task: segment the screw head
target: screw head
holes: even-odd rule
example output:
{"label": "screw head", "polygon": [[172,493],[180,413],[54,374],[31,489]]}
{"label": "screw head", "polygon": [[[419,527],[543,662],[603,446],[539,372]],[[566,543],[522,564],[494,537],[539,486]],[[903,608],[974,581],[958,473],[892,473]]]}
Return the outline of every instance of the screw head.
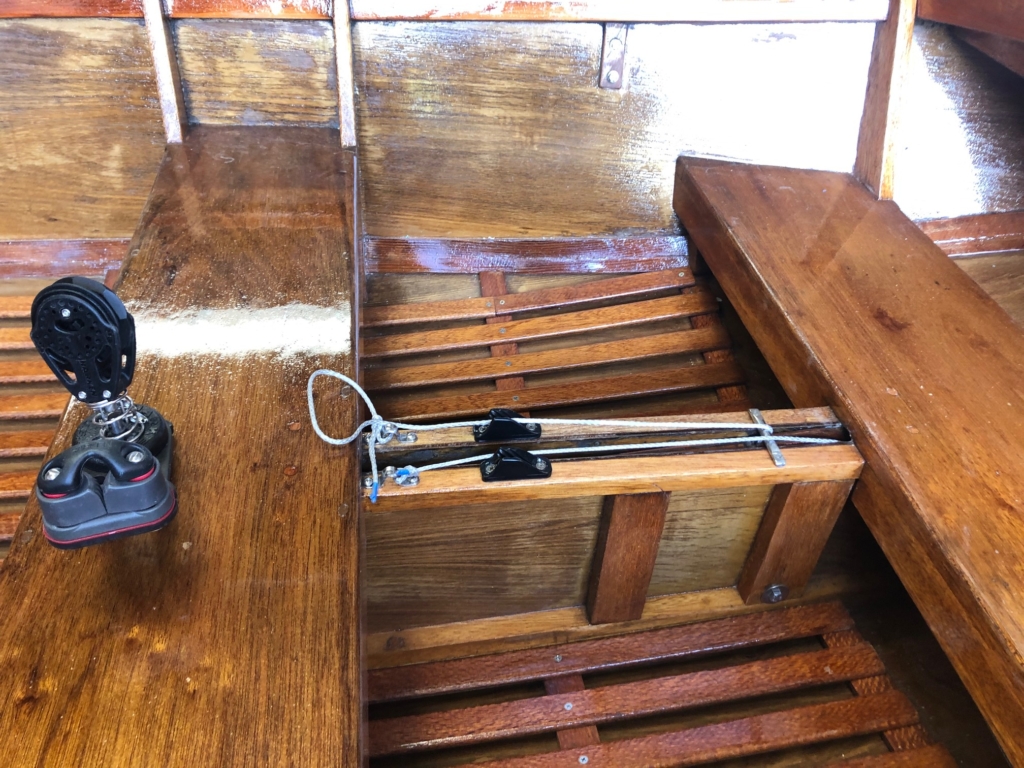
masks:
{"label": "screw head", "polygon": [[71,314],[71,310],[67,308],[65,308],[61,310],[61,316],[64,318],[68,318]]}
{"label": "screw head", "polygon": [[505,364],[506,368],[507,367],[512,365],[512,362],[510,361],[506,361]]}
{"label": "screw head", "polygon": [[619,80],[619,73],[615,70],[611,70],[607,74],[606,79],[609,83],[616,84]]}
{"label": "screw head", "polygon": [[101,395],[106,399],[110,400],[108,399],[110,398],[112,393],[108,390],[104,390]]}
{"label": "screw head", "polygon": [[127,460],[132,463],[140,463],[145,458],[144,454],[140,451],[133,451],[127,455]]}
{"label": "screw head", "polygon": [[538,459],[535,463],[535,465],[537,469],[542,470],[546,467],[546,462],[542,459]]}
{"label": "screw head", "polygon": [[362,482],[364,488],[371,488],[373,485],[373,479],[371,475],[365,475]]}
{"label": "screw head", "polygon": [[563,657],[559,654],[554,657],[555,662],[557,663],[562,661]]}
{"label": "screw head", "polygon": [[505,300],[500,300],[499,303],[499,305],[505,305]]}
{"label": "screw head", "polygon": [[564,705],[564,710],[569,711],[573,710],[573,704],[570,702],[566,702]]}
{"label": "screw head", "polygon": [[496,468],[496,465],[492,463],[488,463],[484,465],[483,469],[486,474],[490,474],[494,472]]}
{"label": "screw head", "polygon": [[540,425],[535,423],[531,423],[526,425],[527,430],[534,432],[538,431],[540,429]]}
{"label": "screw head", "polygon": [[417,434],[414,432],[403,432],[398,435],[398,442],[402,443],[409,444],[417,442],[418,438]]}
{"label": "screw head", "polygon": [[767,587],[762,594],[762,602],[769,604],[776,604],[786,599],[789,594],[789,590],[787,586],[778,584]]}
{"label": "screw head", "polygon": [[519,401],[520,397],[517,395],[512,397],[513,401]]}
{"label": "screw head", "polygon": [[87,396],[87,395],[85,391],[80,391],[77,396],[79,400],[85,400]]}
{"label": "screw head", "polygon": [[44,475],[44,480],[51,481],[55,479],[59,476],[61,471],[59,467],[53,467],[46,471]]}
{"label": "screw head", "polygon": [[589,763],[589,759],[586,755],[581,755],[578,760],[579,763],[584,765]]}
{"label": "screw head", "polygon": [[505,328],[500,328],[499,331],[500,334],[505,334],[507,329]]}

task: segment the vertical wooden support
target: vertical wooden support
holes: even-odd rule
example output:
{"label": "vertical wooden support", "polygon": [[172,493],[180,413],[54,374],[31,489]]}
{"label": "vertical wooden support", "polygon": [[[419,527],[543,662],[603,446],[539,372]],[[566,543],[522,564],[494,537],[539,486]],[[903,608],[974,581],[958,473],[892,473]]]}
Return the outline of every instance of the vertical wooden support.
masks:
{"label": "vertical wooden support", "polygon": [[591,569],[587,602],[588,617],[591,625],[640,619],[642,615],[663,531],[670,493],[650,493],[606,497]]}
{"label": "vertical wooden support", "polygon": [[176,54],[167,20],[163,13],[162,0],[143,0],[143,9],[154,65],[157,87],[167,143],[181,143],[187,131],[188,123]]}
{"label": "vertical wooden support", "polygon": [[350,14],[348,0],[333,0],[333,22],[334,30],[337,73],[339,124],[342,146],[348,148],[354,148],[357,144],[354,97],[354,82]]}
{"label": "vertical wooden support", "polygon": [[[556,732],[560,750],[575,749],[600,743],[599,733],[595,725],[561,729]],[[544,680],[546,694],[564,694],[584,691],[585,687],[582,675],[578,674],[561,676]]]}
{"label": "vertical wooden support", "polygon": [[[483,297],[493,297],[496,302],[500,301],[500,297],[506,296],[508,292],[504,272],[487,271],[479,274],[481,293]],[[497,391],[516,390],[525,389],[525,381],[522,376],[501,378],[494,381]],[[493,357],[500,357],[518,354],[518,346],[515,342],[490,346],[490,350]],[[489,324],[504,323],[512,320],[511,316],[502,315],[488,318],[484,321]],[[525,416],[530,415],[526,412],[518,411]]]}
{"label": "vertical wooden support", "polygon": [[[716,388],[716,394],[720,403],[734,403],[737,410],[748,407],[749,403],[746,386],[741,384]],[[691,326],[695,329],[722,327],[722,321],[717,311],[715,313],[690,317]],[[710,364],[733,361],[735,359],[731,349],[721,349],[702,353],[706,364]],[[681,290],[685,294],[694,294],[703,290],[698,286]],[[707,269],[705,265],[701,270],[706,273]]]}
{"label": "vertical wooden support", "polygon": [[890,9],[887,20],[877,24],[869,72],[868,86],[860,131],[854,175],[882,199],[893,199],[894,151],[900,115],[901,92],[909,62],[917,0],[890,0]]}
{"label": "vertical wooden support", "polygon": [[[779,485],[773,491],[736,588],[745,603],[777,602],[787,596],[796,597],[802,593],[816,565],[822,550],[849,495],[853,480]],[[769,599],[764,599],[766,589],[777,586],[782,589]]]}

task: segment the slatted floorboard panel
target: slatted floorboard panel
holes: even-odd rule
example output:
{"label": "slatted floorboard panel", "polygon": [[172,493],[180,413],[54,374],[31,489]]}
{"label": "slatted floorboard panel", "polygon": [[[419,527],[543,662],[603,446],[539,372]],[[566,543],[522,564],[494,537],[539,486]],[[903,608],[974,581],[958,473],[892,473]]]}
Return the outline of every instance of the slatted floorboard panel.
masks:
{"label": "slatted floorboard panel", "polygon": [[849,616],[838,602],[783,609],[661,630],[513,652],[372,670],[369,677],[371,766],[472,765],[542,768],[573,765],[632,767],[702,765],[737,758],[810,749],[817,765],[881,766],[953,766],[945,749],[928,743],[911,702],[893,688],[874,649],[857,634]]}
{"label": "slatted floorboard panel", "polygon": [[363,312],[363,382],[388,418],[423,421],[478,416],[496,407],[532,412],[588,404],[643,400],[675,393],[704,393],[702,404],[682,411],[735,409],[746,406],[743,372],[728,352],[731,341],[718,319],[718,299],[686,269],[672,269],[520,291],[508,291],[504,273],[480,273],[481,296],[367,306]]}

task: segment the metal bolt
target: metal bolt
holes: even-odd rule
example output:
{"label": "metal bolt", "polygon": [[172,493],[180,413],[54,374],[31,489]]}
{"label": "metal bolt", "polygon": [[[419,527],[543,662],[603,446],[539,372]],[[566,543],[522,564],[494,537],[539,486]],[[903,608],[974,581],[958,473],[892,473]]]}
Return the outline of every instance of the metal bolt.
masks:
{"label": "metal bolt", "polygon": [[510,361],[506,361],[505,364],[506,367],[508,367],[512,365],[512,362]]}
{"label": "metal bolt", "polygon": [[606,78],[608,82],[613,84],[618,82],[619,78],[619,73],[615,70],[610,70],[608,73]]}
{"label": "metal bolt", "polygon": [[505,334],[506,332],[506,328],[500,328],[499,331],[500,334]]}
{"label": "metal bolt", "polygon": [[398,442],[408,444],[417,442],[418,438],[417,434],[414,432],[403,432],[398,435]]}
{"label": "metal bolt", "polygon": [[589,763],[589,759],[587,756],[583,755],[581,756],[580,756],[578,761],[580,764],[584,764],[584,765]]}
{"label": "metal bolt", "polygon": [[44,480],[51,481],[55,479],[59,476],[61,471],[59,467],[54,467],[46,471],[44,475]]}
{"label": "metal bolt", "polygon": [[145,458],[144,454],[140,451],[133,451],[127,455],[127,460],[132,463],[140,463]]}
{"label": "metal bolt", "polygon": [[513,396],[513,401],[519,401],[519,396]]}
{"label": "metal bolt", "polygon": [[499,303],[499,305],[505,305],[505,300],[500,300]]}
{"label": "metal bolt", "polygon": [[111,396],[111,392],[108,390],[104,390],[102,394],[105,399],[109,399]]}
{"label": "metal bolt", "polygon": [[532,432],[536,432],[540,430],[540,425],[535,423],[531,423],[526,425],[526,429]]}
{"label": "metal bolt", "polygon": [[558,663],[562,661],[563,659],[563,657],[559,654],[554,657],[555,662]]}
{"label": "metal bolt", "polygon": [[373,485],[373,479],[371,475],[365,475],[362,482],[364,488],[371,488]]}
{"label": "metal bolt", "polygon": [[486,474],[490,474],[495,471],[496,465],[492,463],[485,464],[483,469]]}
{"label": "metal bolt", "polygon": [[61,310],[61,316],[64,318],[68,318],[71,314],[71,310],[67,308],[65,308]]}
{"label": "metal bolt", "polygon": [[688,274],[684,271],[682,271],[678,273],[679,278],[680,277],[686,277],[687,275]]}
{"label": "metal bolt", "polygon": [[789,588],[784,585],[771,585],[764,590],[761,597],[763,603],[773,604],[778,603],[786,599],[789,593]]}
{"label": "metal bolt", "polygon": [[78,396],[78,399],[83,400],[85,400],[87,396],[85,391],[80,391],[77,396]]}
{"label": "metal bolt", "polygon": [[492,302],[489,301],[485,303],[487,307],[492,307]]}
{"label": "metal bolt", "polygon": [[570,702],[566,702],[564,705],[564,710],[569,711],[573,710],[573,704]]}
{"label": "metal bolt", "polygon": [[544,460],[543,459],[539,459],[535,462],[535,467],[536,465],[537,469],[542,470],[545,468],[546,464]]}

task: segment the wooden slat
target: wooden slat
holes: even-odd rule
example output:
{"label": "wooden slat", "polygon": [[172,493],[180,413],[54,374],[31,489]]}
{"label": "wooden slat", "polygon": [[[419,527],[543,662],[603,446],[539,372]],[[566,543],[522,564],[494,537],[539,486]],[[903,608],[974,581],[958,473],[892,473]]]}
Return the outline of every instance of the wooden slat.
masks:
{"label": "wooden slat", "polygon": [[11,513],[7,514],[0,514],[0,543],[7,543],[11,541],[13,537],[21,518],[21,513]]}
{"label": "wooden slat", "polygon": [[376,504],[368,505],[367,512],[378,513],[476,503],[500,504],[507,501],[594,495],[645,493],[788,483],[857,479],[863,462],[856,449],[846,445],[786,449],[787,467],[778,468],[762,451],[689,455],[640,457],[583,461],[556,461],[552,477],[542,480],[498,481],[483,483],[478,467],[437,470],[422,473],[418,486],[402,488],[387,482],[381,487]]}
{"label": "wooden slat", "polygon": [[842,761],[828,764],[827,768],[957,768],[957,763],[946,749],[940,745],[932,745],[921,748],[862,758]]}
{"label": "wooden slat", "polygon": [[679,731],[581,748],[493,762],[474,764],[474,768],[560,768],[580,763],[579,757],[587,757],[588,768],[650,768],[654,766],[690,766],[871,733],[890,727],[916,722],[917,715],[912,705],[902,694],[894,691],[884,694],[804,707]]}
{"label": "wooden slat", "polygon": [[773,491],[737,585],[741,597],[749,604],[760,602],[765,588],[774,585],[783,586],[792,597],[800,596],[816,566],[818,559],[850,493],[852,481],[777,486]]}
{"label": "wooden slat", "polygon": [[0,278],[31,277],[61,277],[71,274],[81,274],[89,276],[99,276],[119,267],[127,251],[128,239],[105,239],[101,240],[21,240],[0,242]]}
{"label": "wooden slat", "polygon": [[1007,213],[982,214],[946,219],[925,220],[916,222],[919,228],[949,256],[970,256],[984,253],[1014,250],[1024,250],[1024,210]]}
{"label": "wooden slat", "polygon": [[494,655],[371,670],[368,679],[368,698],[371,703],[398,700],[505,685],[536,679],[640,665],[843,631],[852,627],[852,620],[840,603],[833,602],[727,618],[647,632]]}
{"label": "wooden slat", "polygon": [[451,301],[391,305],[363,308],[361,323],[363,327],[374,327],[448,320],[477,319],[528,311],[572,306],[610,299],[640,295],[651,292],[695,285],[692,273],[687,269],[672,269],[613,278],[576,285],[536,290],[510,294],[506,291],[495,301],[488,292],[484,297]]}
{"label": "wooden slat", "polygon": [[30,329],[27,327],[8,327],[0,328],[0,350],[20,350],[35,349],[30,337]]}
{"label": "wooden slat", "polygon": [[6,431],[0,432],[0,458],[44,456],[53,438],[54,430],[34,430],[21,432],[17,431]]}
{"label": "wooden slat", "polygon": [[25,395],[0,395],[0,419],[7,420],[48,418],[54,418],[62,415],[69,401],[68,393],[56,393]]}
{"label": "wooden slat", "polygon": [[54,18],[99,17],[142,18],[142,0],[0,0],[0,18],[16,18],[49,17]]}
{"label": "wooden slat", "polygon": [[[171,18],[279,19],[331,19],[331,0],[165,0]],[[101,17],[143,18],[142,0],[0,0],[0,18],[17,18],[48,17],[52,18]]]}
{"label": "wooden slat", "polygon": [[973,30],[959,29],[956,36],[1019,76],[1024,77],[1024,41],[1012,39],[998,34],[980,32]]}
{"label": "wooden slat", "polygon": [[588,619],[593,624],[638,620],[642,615],[664,527],[669,498],[665,492],[639,495],[609,496],[605,501],[591,568],[587,600]]}
{"label": "wooden slat", "polygon": [[14,500],[27,499],[35,483],[37,473],[33,471],[0,473],[0,500]]}
{"label": "wooden slat", "polygon": [[569,728],[711,705],[879,674],[885,670],[874,651],[867,643],[857,648],[830,650],[781,657],[715,669],[516,701],[386,720],[370,721],[371,757],[427,749],[434,749],[525,736],[557,729]]}
{"label": "wooden slat", "polygon": [[0,296],[0,319],[29,319],[31,308],[34,296]]}
{"label": "wooden slat", "polygon": [[1005,36],[1019,40],[1024,40],[1024,14],[1022,14],[1019,0],[971,0],[967,2],[960,0],[919,0],[917,14],[921,18],[952,25]]}
{"label": "wooden slat", "polygon": [[723,327],[712,328],[653,335],[596,344],[486,359],[404,367],[363,369],[363,386],[369,390],[386,390],[488,379],[500,377],[598,366],[611,363],[724,348],[730,345],[730,339]]}
{"label": "wooden slat", "polygon": [[601,402],[626,398],[715,387],[743,382],[745,377],[742,370],[735,362],[706,365],[685,366],[677,369],[602,378],[555,385],[531,387],[522,390],[414,399],[393,396],[378,401],[378,409],[392,419],[419,422],[487,413],[491,408],[535,409],[573,404]]}
{"label": "wooden slat", "polygon": [[[357,140],[354,89],[353,53],[348,0],[337,0],[327,12],[333,15],[334,43],[336,66],[336,79],[338,98],[338,111],[341,145],[347,148],[356,148]],[[329,6],[332,0],[319,0]]]}
{"label": "wooden slat", "polygon": [[170,28],[164,13],[163,0],[142,0],[145,23],[149,38],[155,73],[157,90],[167,143],[181,143],[188,128],[188,116],[186,110],[177,57]]}
{"label": "wooden slat", "polygon": [[522,274],[630,273],[689,268],[688,241],[682,236],[638,237],[621,238],[521,239],[421,239],[365,237],[364,265],[367,273],[452,273],[473,274],[485,271],[500,271]]}
{"label": "wooden slat", "polygon": [[[557,730],[557,737],[560,749],[571,749],[600,743],[600,737],[595,725],[586,725]],[[585,690],[585,685],[581,675],[567,675],[562,677],[550,678],[544,681],[546,694],[566,694]]]}
{"label": "wooden slat", "polygon": [[367,338],[363,339],[362,354],[363,358],[375,358],[469,348],[571,335],[610,328],[625,327],[710,312],[717,309],[717,302],[709,292],[704,291],[691,295],[681,295],[550,316],[510,321],[506,323]]}
{"label": "wooden slat", "polygon": [[551,2],[490,2],[482,0],[352,0],[353,20],[497,21],[741,22],[750,21],[875,21],[885,19],[886,3],[875,0],[855,0],[839,3],[832,0],[688,0],[684,3],[666,3],[661,0],[638,0],[625,7],[617,0],[555,0]]}
{"label": "wooden slat", "polygon": [[56,380],[54,374],[42,360],[14,361],[0,360],[0,384],[33,383],[39,383]]}
{"label": "wooden slat", "polygon": [[[490,297],[494,303],[504,303],[504,299],[498,299],[509,293],[507,287],[504,273],[488,271],[480,273],[479,277],[481,292],[484,297]],[[512,376],[498,379],[493,383],[497,391],[521,390],[525,388],[525,379],[521,376]],[[492,358],[516,356],[519,350],[517,342],[505,342],[490,346],[490,353]],[[488,325],[503,325],[512,319],[508,314],[497,314],[485,320]],[[527,411],[522,414],[528,415]]]}

